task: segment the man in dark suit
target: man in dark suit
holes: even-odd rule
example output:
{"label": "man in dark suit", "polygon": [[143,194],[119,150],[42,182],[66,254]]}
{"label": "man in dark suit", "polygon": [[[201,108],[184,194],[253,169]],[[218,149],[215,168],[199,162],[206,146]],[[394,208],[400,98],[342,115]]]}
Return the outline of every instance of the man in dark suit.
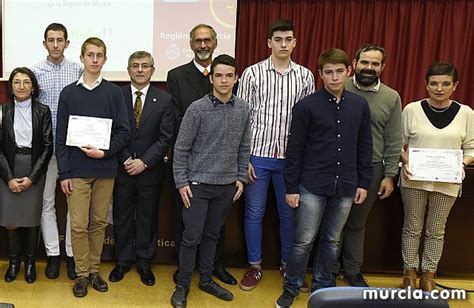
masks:
{"label": "man in dark suit", "polygon": [[164,176],[164,166],[163,159],[172,141],[174,130],[174,115],[170,95],[150,85],[150,80],[155,70],[153,58],[147,51],[137,51],[129,57],[127,69],[131,79],[131,85],[122,87],[126,103],[132,135],[129,144],[118,154],[119,164],[119,169],[114,189],[113,210],[115,245],[117,264],[108,277],[110,281],[115,282],[122,280],[125,273],[129,271],[131,265],[134,260],[143,283],[150,286],[155,284],[155,278],[151,268],[151,262],[154,256],[157,239],[158,212],[161,183]]}
{"label": "man in dark suit", "polygon": [[[177,122],[175,128],[176,136],[180,126],[183,117],[187,109],[192,102],[202,98],[205,95],[211,92],[211,86],[208,75],[210,71],[210,67],[213,53],[217,46],[217,35],[214,29],[210,26],[206,24],[198,24],[190,31],[190,46],[194,53],[194,59],[188,63],[173,69],[168,72],[167,80],[168,92],[172,95],[175,114]],[[214,268],[213,274],[224,283],[234,285],[238,282],[224,267],[223,257],[225,252],[225,243],[224,226],[221,231],[220,238],[216,250]],[[179,194],[176,190],[175,198],[174,215],[174,233],[176,246],[178,255],[183,231],[182,212],[183,204]],[[177,280],[177,270],[173,276],[175,283]]]}

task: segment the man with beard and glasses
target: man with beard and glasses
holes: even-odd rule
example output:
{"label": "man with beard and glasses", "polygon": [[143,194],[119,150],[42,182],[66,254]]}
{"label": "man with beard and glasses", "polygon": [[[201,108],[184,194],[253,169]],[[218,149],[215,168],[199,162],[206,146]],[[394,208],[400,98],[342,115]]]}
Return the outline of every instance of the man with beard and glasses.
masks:
{"label": "man with beard and glasses", "polygon": [[[212,60],[213,53],[217,46],[217,35],[214,29],[210,25],[204,24],[198,24],[190,31],[190,46],[194,53],[194,59],[188,63],[173,69],[168,72],[167,81],[168,92],[172,95],[172,100],[175,110],[176,124],[175,137],[179,130],[184,114],[191,103],[203,97],[211,92],[211,84],[208,76]],[[223,226],[220,236],[215,255],[214,274],[218,279],[227,284],[233,285],[237,284],[237,280],[224,268],[223,258],[225,250],[225,242],[224,227]],[[174,218],[173,225],[175,242],[178,256],[182,238],[183,226],[182,216],[183,202],[177,190],[175,194]],[[177,282],[177,270],[173,276],[175,283]]]}
{"label": "man with beard and glasses", "polygon": [[[353,77],[347,80],[345,86],[347,90],[362,96],[368,101],[371,115],[371,119],[373,146],[373,156],[372,161],[374,169],[374,173],[365,202],[353,205],[341,237],[340,253],[344,272],[344,280],[352,286],[368,287],[367,283],[360,271],[363,261],[365,227],[368,216],[372,206],[377,199],[387,199],[394,189],[394,178],[398,175],[399,163],[399,153],[402,146],[401,129],[401,99],[397,91],[392,89],[381,82],[379,77],[385,66],[386,54],[384,48],[371,44],[366,44],[357,51],[353,63],[355,73]],[[340,264],[336,262],[334,270],[335,275],[339,270]]]}

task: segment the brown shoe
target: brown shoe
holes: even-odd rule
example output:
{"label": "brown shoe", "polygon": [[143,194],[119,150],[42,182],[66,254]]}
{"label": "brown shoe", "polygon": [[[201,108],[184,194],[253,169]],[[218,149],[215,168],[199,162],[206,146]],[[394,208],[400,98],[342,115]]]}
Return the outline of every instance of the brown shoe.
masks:
{"label": "brown shoe", "polygon": [[436,288],[435,277],[435,273],[433,272],[424,272],[421,277],[420,280],[420,287],[423,291],[430,292],[434,289]]}
{"label": "brown shoe", "polygon": [[108,291],[108,286],[104,279],[101,277],[99,273],[90,273],[89,278],[90,283],[93,288],[97,291],[100,292],[104,292]]}
{"label": "brown shoe", "polygon": [[79,276],[75,281],[73,288],[73,292],[74,296],[79,297],[83,297],[87,295],[87,288],[89,283],[89,279],[87,277]]}
{"label": "brown shoe", "polygon": [[402,288],[407,289],[409,288],[407,287],[411,287],[411,289],[416,289],[416,283],[417,275],[416,270],[412,269],[410,270],[405,270],[404,273],[403,277]]}

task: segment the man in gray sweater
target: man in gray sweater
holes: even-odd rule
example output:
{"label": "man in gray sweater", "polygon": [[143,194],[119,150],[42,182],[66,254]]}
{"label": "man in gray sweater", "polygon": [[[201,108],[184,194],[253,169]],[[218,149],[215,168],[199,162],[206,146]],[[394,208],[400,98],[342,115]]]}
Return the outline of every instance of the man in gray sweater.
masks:
{"label": "man in gray sweater", "polygon": [[[352,286],[361,287],[369,286],[360,271],[363,261],[364,239],[366,222],[372,206],[377,199],[384,199],[389,197],[394,189],[394,179],[398,173],[400,151],[402,147],[401,128],[401,100],[398,92],[383,84],[380,80],[380,75],[384,69],[386,56],[384,48],[376,45],[366,44],[357,51],[353,63],[355,72],[354,76],[346,81],[345,89],[364,97],[368,102],[371,115],[371,121],[373,145],[373,156],[372,160],[374,172],[366,200],[361,204],[354,204],[344,228],[341,240],[340,252],[344,271],[344,280]],[[339,262],[334,266],[334,275],[339,271]]]}
{"label": "man in gray sweater", "polygon": [[248,103],[232,95],[232,89],[237,80],[237,64],[234,58],[227,55],[222,55],[215,58],[211,64],[210,81],[212,85],[212,93],[207,95],[191,104],[184,115],[175,146],[173,169],[175,182],[184,204],[182,212],[184,225],[183,237],[179,254],[179,265],[178,282],[171,299],[171,304],[175,307],[185,307],[195,263],[196,250],[199,244],[199,253],[200,289],[223,300],[229,301],[233,299],[233,294],[220,286],[212,280],[214,256],[221,229],[230,210],[232,203],[240,197],[247,177],[247,169],[250,153],[250,121]]}

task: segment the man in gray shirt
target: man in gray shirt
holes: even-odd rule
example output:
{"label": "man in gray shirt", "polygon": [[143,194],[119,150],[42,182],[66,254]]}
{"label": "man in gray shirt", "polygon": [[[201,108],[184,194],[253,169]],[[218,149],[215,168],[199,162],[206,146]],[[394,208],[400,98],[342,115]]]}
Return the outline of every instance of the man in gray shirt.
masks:
{"label": "man in gray shirt", "polygon": [[212,61],[209,79],[212,85],[212,93],[207,95],[191,104],[184,115],[175,146],[173,169],[175,182],[184,204],[182,211],[184,228],[179,255],[179,263],[178,282],[171,299],[171,304],[175,307],[185,307],[195,263],[196,252],[199,244],[199,253],[200,289],[227,302],[233,299],[233,294],[220,286],[212,280],[214,256],[221,229],[230,210],[232,203],[240,197],[247,177],[247,169],[250,153],[250,121],[248,103],[232,95],[232,89],[237,80],[237,64],[234,58],[227,55],[220,55]]}
{"label": "man in gray shirt", "polygon": [[[380,82],[380,75],[384,69],[386,56],[384,48],[371,44],[366,44],[357,51],[353,63],[355,72],[354,76],[346,81],[345,88],[350,91],[364,97],[368,102],[371,115],[371,119],[373,146],[373,156],[372,161],[374,169],[374,173],[365,202],[353,205],[341,238],[340,252],[344,270],[344,280],[352,286],[367,287],[367,283],[360,271],[363,261],[365,225],[372,206],[377,199],[384,199],[390,196],[394,188],[394,178],[398,174],[399,158],[402,145],[401,130],[401,100],[398,92]],[[335,264],[334,273],[338,272],[340,264]]]}

